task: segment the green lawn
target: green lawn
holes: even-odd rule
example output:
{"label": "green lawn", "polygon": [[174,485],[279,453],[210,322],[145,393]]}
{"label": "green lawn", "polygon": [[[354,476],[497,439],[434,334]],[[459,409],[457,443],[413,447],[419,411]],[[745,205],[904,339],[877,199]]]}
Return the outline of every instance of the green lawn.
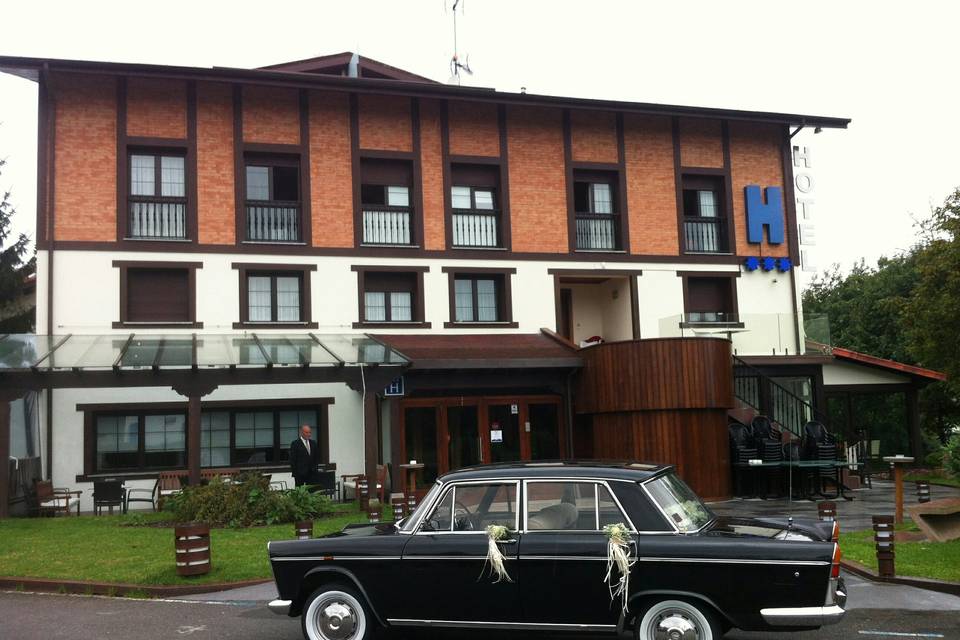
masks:
{"label": "green lawn", "polygon": [[[960,539],[944,543],[920,541],[916,542],[897,542],[895,548],[895,559],[896,575],[901,576],[919,577],[953,581],[960,581]],[[876,553],[872,530],[841,533],[840,544],[844,559],[848,559],[877,570]],[[916,527],[911,524],[897,525],[898,530],[917,531]]]}
{"label": "green lawn", "polygon": [[[94,516],[43,518],[14,518],[0,521],[0,576],[33,577],[149,585],[170,585],[238,581],[272,577],[265,548],[267,541],[293,538],[293,524],[288,524],[240,529],[212,529],[211,534],[211,572],[204,576],[185,578],[177,577],[174,562],[173,527],[122,526],[124,522],[136,521],[159,522],[170,519],[167,513],[151,514],[140,516]],[[337,513],[314,523],[314,536],[340,531],[346,524],[367,521],[354,505],[336,505]]]}
{"label": "green lawn", "polygon": [[941,473],[931,472],[916,472],[905,475],[905,481],[910,482],[921,480],[933,484],[960,488],[960,479],[948,476]]}

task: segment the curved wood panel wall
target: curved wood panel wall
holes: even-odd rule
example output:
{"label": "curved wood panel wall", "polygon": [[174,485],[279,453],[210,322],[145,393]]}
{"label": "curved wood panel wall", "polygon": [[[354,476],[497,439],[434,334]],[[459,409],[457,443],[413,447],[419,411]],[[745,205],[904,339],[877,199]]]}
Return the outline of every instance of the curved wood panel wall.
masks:
{"label": "curved wood panel wall", "polygon": [[734,407],[731,350],[731,342],[722,339],[674,338],[608,343],[580,350],[585,365],[579,376],[575,410],[579,414],[592,415],[593,455],[600,458],[627,459],[675,465],[681,477],[701,496],[708,499],[722,499],[730,496],[730,465],[727,431],[727,410]]}

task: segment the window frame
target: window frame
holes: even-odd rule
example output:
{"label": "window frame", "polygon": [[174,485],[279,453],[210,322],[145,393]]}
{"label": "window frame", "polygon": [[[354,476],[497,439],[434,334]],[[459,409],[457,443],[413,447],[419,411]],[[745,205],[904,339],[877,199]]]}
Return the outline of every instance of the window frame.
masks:
{"label": "window frame", "polygon": [[[629,219],[626,192],[625,166],[621,163],[572,162],[568,159],[567,165],[568,237],[570,253],[626,253],[629,246]],[[614,221],[615,239],[615,246],[609,249],[581,248],[577,246],[577,218],[584,216],[608,217]],[[608,184],[611,191],[611,213],[595,213],[593,184]],[[576,186],[580,182],[588,185],[587,197],[590,211],[578,211],[576,204]]]}
{"label": "window frame", "polygon": [[[681,255],[732,255],[735,251],[734,209],[732,196],[730,171],[726,168],[682,167],[677,166],[676,187],[678,225],[678,242]],[[689,219],[697,219],[704,218],[708,220],[716,219],[723,237],[722,250],[717,252],[691,251],[686,245],[685,222]],[[719,215],[713,218],[699,216],[686,216],[684,200],[686,191],[708,191],[714,192]]]}
{"label": "window frame", "polygon": [[[472,185],[474,184],[458,184],[454,183],[451,187],[451,203],[453,202],[453,196],[452,189],[457,188],[465,188],[470,190],[471,207],[466,208],[456,207],[451,204],[451,209],[455,212],[474,212],[492,214],[499,214],[499,206],[498,191],[495,187]],[[476,191],[485,191],[490,192],[494,206],[489,209],[482,209],[477,207],[476,200]]]}
{"label": "window frame", "polygon": [[[443,267],[441,271],[448,275],[448,286],[449,320],[443,324],[444,328],[518,328],[520,324],[513,320],[512,283],[512,277],[516,272],[516,268],[475,268]],[[491,276],[499,281],[499,286],[497,291],[498,311],[499,320],[494,322],[484,321],[456,321],[456,279],[467,279],[475,281],[479,279],[487,279]],[[474,311],[477,311],[477,292],[475,284],[473,288]]]}
{"label": "window frame", "polygon": [[[522,521],[521,515],[522,507],[520,503],[523,499],[520,479],[486,479],[482,480],[465,480],[446,484],[436,499],[423,514],[414,531],[414,535],[487,535],[484,530],[453,531],[455,519],[451,517],[451,530],[443,531],[424,530],[424,524],[451,491],[455,491],[456,487],[480,485],[513,485],[515,489],[516,506],[515,510],[514,527],[508,530],[512,533],[522,532],[520,525]],[[455,493],[453,497],[454,509],[456,504],[456,498]]]}
{"label": "window frame", "polygon": [[[77,482],[84,482],[95,477],[155,478],[157,471],[185,471],[189,468],[190,452],[190,423],[187,402],[158,402],[154,403],[132,403],[76,404],[75,410],[84,414],[83,447],[83,474],[77,476]],[[298,398],[207,401],[202,403],[201,412],[230,412],[230,462],[228,466],[201,466],[203,470],[232,468],[251,469],[289,469],[289,461],[279,461],[279,454],[283,444],[280,440],[279,414],[284,411],[301,410],[312,410],[317,412],[317,427],[314,435],[318,445],[321,462],[329,463],[330,450],[329,407],[336,402],[334,397]],[[139,420],[138,443],[138,467],[103,471],[97,468],[96,418],[102,415],[137,415]],[[141,467],[146,415],[167,415],[180,414],[185,415],[184,467]],[[259,411],[274,412],[274,462],[238,464],[235,457],[235,414]],[[202,442],[201,434],[197,433],[197,441]]]}
{"label": "window frame", "polygon": [[[132,471],[156,471],[174,469],[186,469],[189,461],[189,421],[186,409],[177,410],[173,409],[154,408],[143,410],[108,410],[92,412],[91,420],[92,472],[104,474],[122,473]],[[127,417],[137,416],[138,422],[138,436],[137,463],[134,467],[110,469],[100,469],[98,462],[98,439],[97,422],[99,418],[108,416]],[[146,425],[146,417],[155,415],[183,415],[184,429],[183,466],[145,466],[147,451],[145,447]]]}
{"label": "window frame", "polygon": [[[317,270],[317,265],[262,263],[232,263],[231,267],[238,271],[239,299],[239,321],[233,323],[232,327],[236,329],[259,328],[288,328],[315,329],[319,326],[312,319],[311,273]],[[276,277],[294,275],[299,276],[301,284],[300,299],[301,317],[299,321],[253,321],[249,320],[248,279],[249,275],[268,275],[272,277],[271,296],[272,318],[276,318]]]}
{"label": "window frame", "polygon": [[[403,249],[421,249],[423,240],[421,166],[418,141],[418,133],[414,134],[415,148],[413,152],[399,151],[361,150],[355,136],[359,137],[359,122],[352,123],[353,188],[354,222],[354,240],[356,248],[376,249],[385,247]],[[392,207],[388,204],[367,206],[399,211],[404,210],[409,212],[409,243],[402,244],[366,242],[364,238],[364,205],[362,196],[363,186],[376,186],[384,188],[384,202],[388,202],[387,187],[406,187],[408,191],[408,205],[404,207]],[[418,131],[419,119],[418,115],[413,123]],[[351,118],[355,116],[352,109]],[[402,174],[403,178],[396,178]]]}
{"label": "window frame", "polygon": [[[195,146],[195,140],[190,139],[135,137],[122,135],[118,136],[117,177],[117,228],[118,240],[122,242],[187,243],[196,242],[198,235],[196,201],[197,172]],[[142,237],[130,235],[130,208],[131,198],[163,203],[184,203],[184,237]],[[133,155],[147,155],[155,157],[155,196],[132,196],[132,175],[131,164]],[[184,194],[183,198],[160,196],[161,188],[161,156],[182,157],[184,161]]]}
{"label": "window frame", "polygon": [[[112,328],[203,328],[203,322],[198,322],[196,318],[196,271],[204,266],[202,262],[131,261],[127,260],[113,260],[112,266],[119,269],[119,320],[112,323]],[[130,269],[159,270],[186,270],[188,280],[188,319],[184,321],[134,321],[129,318],[129,273]]]}
{"label": "window frame", "polygon": [[[358,299],[358,321],[353,322],[352,328],[431,328],[432,323],[425,321],[424,274],[430,271],[430,266],[390,266],[368,265],[352,265],[351,270],[357,273]],[[413,275],[415,283],[411,298],[411,309],[412,319],[408,321],[366,321],[365,316],[365,294],[367,290],[366,275],[375,273]],[[389,301],[387,314],[389,318]]]}
{"label": "window frame", "polygon": [[[744,328],[744,324],[740,318],[736,278],[740,278],[741,272],[719,271],[678,271],[676,275],[682,279],[683,300],[684,310],[681,317],[680,328],[711,327]],[[730,289],[730,303],[734,310],[724,313],[730,313],[737,320],[715,322],[705,321],[689,321],[688,318],[690,313],[703,313],[690,310],[693,302],[689,284],[689,278],[726,280]]]}
{"label": "window frame", "polygon": [[[537,478],[523,480],[523,533],[579,534],[590,533],[603,534],[602,529],[599,525],[599,487],[604,487],[619,510],[622,517],[622,522],[626,524],[630,533],[637,534],[636,528],[624,509],[619,499],[605,480],[586,478]],[[594,521],[596,525],[596,529],[539,529],[531,530],[528,525],[529,513],[529,496],[528,485],[537,483],[554,484],[564,483],[575,484],[592,484],[594,488]]]}

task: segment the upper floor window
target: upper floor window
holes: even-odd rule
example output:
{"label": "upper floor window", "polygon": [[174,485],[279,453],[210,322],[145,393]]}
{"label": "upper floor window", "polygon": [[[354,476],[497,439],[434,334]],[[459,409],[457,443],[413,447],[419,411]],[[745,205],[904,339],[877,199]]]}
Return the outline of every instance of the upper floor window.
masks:
{"label": "upper floor window", "polygon": [[361,162],[361,176],[360,195],[362,232],[361,243],[369,245],[414,245],[413,222],[413,211],[411,203],[412,181],[412,165],[409,161],[372,159],[364,158]]}
{"label": "upper floor window", "polygon": [[576,218],[576,250],[621,250],[621,223],[619,214],[617,189],[618,177],[615,172],[589,171],[574,171],[573,205]]}
{"label": "upper floor window", "polygon": [[184,325],[198,327],[203,325],[195,321],[195,295],[196,283],[195,270],[200,267],[200,263],[114,261],[114,266],[120,268],[120,321],[113,323],[115,327],[135,325],[180,327]]}
{"label": "upper floor window", "polygon": [[302,237],[300,170],[299,159],[291,156],[273,156],[251,155],[246,158],[245,172],[246,220],[246,240],[258,242],[300,242]]}
{"label": "upper floor window", "polygon": [[485,325],[517,327],[516,323],[512,322],[511,277],[515,270],[478,269],[462,270],[444,268],[450,275],[451,321],[444,326]]}
{"label": "upper floor window", "polygon": [[682,191],[684,252],[689,253],[724,253],[729,251],[727,228],[728,218],[725,209],[725,199],[724,180],[723,176],[701,175],[683,175],[682,180]]}
{"label": "upper floor window", "polygon": [[243,328],[253,326],[295,324],[299,326],[317,326],[310,322],[310,273],[316,267],[301,265],[260,265],[255,263],[243,264],[236,264],[232,266],[240,271],[240,322],[234,324],[234,328]]}
{"label": "upper floor window", "polygon": [[454,247],[469,247],[494,248],[503,246],[501,236],[500,206],[498,201],[499,181],[499,165],[478,165],[452,164],[451,169],[451,194],[452,242]]}
{"label": "upper floor window", "polygon": [[739,318],[737,310],[736,286],[735,278],[727,276],[701,276],[689,275],[684,277],[684,294],[685,322],[693,324],[698,323],[739,323]]}
{"label": "upper floor window", "polygon": [[428,327],[429,323],[424,322],[423,281],[423,273],[429,269],[425,267],[394,268],[355,266],[351,268],[358,273],[359,301],[359,312],[360,322],[354,323],[355,328],[402,323],[406,326]]}
{"label": "upper floor window", "polygon": [[133,151],[129,156],[128,213],[127,236],[136,239],[186,239],[186,177],[184,156],[168,153],[156,153],[144,151]]}

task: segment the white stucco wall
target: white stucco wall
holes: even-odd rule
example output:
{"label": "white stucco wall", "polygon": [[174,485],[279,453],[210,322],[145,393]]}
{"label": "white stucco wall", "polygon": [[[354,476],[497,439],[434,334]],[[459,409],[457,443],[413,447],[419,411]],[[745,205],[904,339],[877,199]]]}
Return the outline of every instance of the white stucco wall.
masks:
{"label": "white stucco wall", "polygon": [[873,367],[835,360],[831,363],[822,366],[824,386],[843,385],[898,384],[906,384],[911,382],[909,376],[901,375]]}

